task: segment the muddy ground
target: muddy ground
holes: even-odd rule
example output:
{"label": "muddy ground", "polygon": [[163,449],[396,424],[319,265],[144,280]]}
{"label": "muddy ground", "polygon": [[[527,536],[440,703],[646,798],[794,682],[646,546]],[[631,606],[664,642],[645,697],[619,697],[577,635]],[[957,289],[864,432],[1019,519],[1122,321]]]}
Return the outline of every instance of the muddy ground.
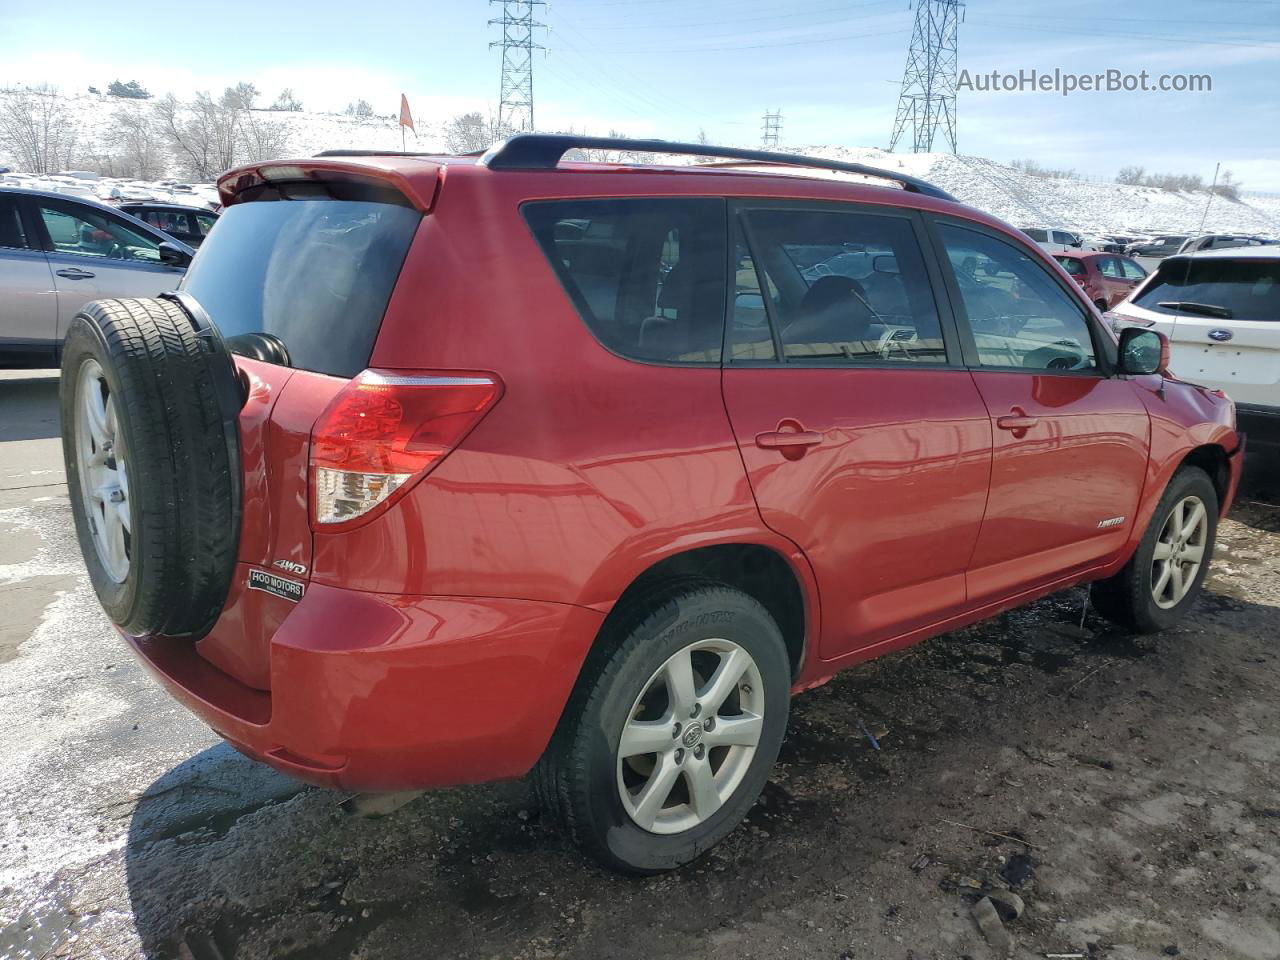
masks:
{"label": "muddy ground", "polygon": [[335,793],[299,787],[233,753],[150,682],[112,635],[88,588],[73,540],[56,439],[56,380],[25,375],[0,380],[0,958],[360,958],[854,958],[979,960],[999,955],[975,924],[971,907],[983,892],[1012,888],[1026,905],[1022,916],[1005,924],[1016,957],[1276,959],[1280,949],[1280,505],[1250,498],[1220,528],[1220,552],[1205,597],[1183,627],[1153,639],[1128,636],[1082,610],[1086,593],[1079,589],[859,668],[798,699],[776,774],[747,823],[704,860],[676,874],[649,880],[620,879],[585,861],[542,821],[524,782],[430,794],[381,821],[342,815]]}

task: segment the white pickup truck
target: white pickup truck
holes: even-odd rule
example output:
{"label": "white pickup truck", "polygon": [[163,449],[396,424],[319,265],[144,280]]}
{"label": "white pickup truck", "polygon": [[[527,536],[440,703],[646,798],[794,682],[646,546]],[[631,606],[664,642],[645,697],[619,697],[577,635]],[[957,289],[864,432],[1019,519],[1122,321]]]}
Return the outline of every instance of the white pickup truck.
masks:
{"label": "white pickup truck", "polygon": [[1151,327],[1167,335],[1171,342],[1171,369],[1179,378],[1225,391],[1236,403],[1240,429],[1247,434],[1249,448],[1280,462],[1280,246],[1256,246],[1169,256],[1126,300],[1114,307],[1111,316],[1113,328],[1134,325]]}

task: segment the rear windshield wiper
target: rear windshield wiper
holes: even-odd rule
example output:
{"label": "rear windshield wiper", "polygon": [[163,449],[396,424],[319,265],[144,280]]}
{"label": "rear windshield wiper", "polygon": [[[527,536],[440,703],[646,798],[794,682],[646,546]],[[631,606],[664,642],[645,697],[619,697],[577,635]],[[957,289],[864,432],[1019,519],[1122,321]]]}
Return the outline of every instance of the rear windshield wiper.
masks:
{"label": "rear windshield wiper", "polygon": [[1216,305],[1186,301],[1162,301],[1157,303],[1157,306],[1182,312],[1227,319],[1231,319],[1235,316],[1230,309]]}

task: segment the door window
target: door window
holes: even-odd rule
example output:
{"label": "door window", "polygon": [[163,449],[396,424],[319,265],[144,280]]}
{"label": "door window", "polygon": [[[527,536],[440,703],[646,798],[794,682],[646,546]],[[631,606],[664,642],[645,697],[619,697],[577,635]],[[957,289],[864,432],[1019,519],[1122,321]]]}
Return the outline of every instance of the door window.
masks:
{"label": "door window", "polygon": [[523,213],[537,241],[588,328],[608,348],[630,359],[677,363],[720,363],[724,329],[726,282],[725,201],[711,198],[661,199],[639,198],[541,201],[524,204]]}
{"label": "door window", "polygon": [[1103,257],[1097,259],[1097,266],[1100,273],[1105,277],[1113,279],[1122,279],[1123,275],[1118,259],[1113,257]]}
{"label": "door window", "polygon": [[1130,280],[1141,280],[1146,278],[1147,272],[1135,261],[1125,258],[1118,258],[1124,278]]}
{"label": "door window", "polygon": [[[729,335],[730,359],[736,361],[759,360],[777,360],[777,354],[759,273],[739,227],[734,247],[734,294]],[[768,284],[773,308],[777,308],[776,288]]]}
{"label": "door window", "polygon": [[5,196],[0,196],[0,247],[24,249],[29,245],[18,207],[16,198]]}
{"label": "door window", "polygon": [[215,223],[217,218],[211,215],[195,214],[195,218],[199,226],[199,233],[202,235],[207,235]]}
{"label": "door window", "polygon": [[1072,235],[1059,231],[1053,231],[1053,243],[1065,246],[1072,246],[1076,244],[1076,240]]}
{"label": "door window", "polygon": [[188,235],[192,233],[187,214],[183,212],[156,210],[146,210],[139,216],[143,221],[165,232],[175,236]]}
{"label": "door window", "polygon": [[40,201],[40,214],[56,252],[60,253],[155,263],[160,263],[158,243],[150,237],[134,230],[108,214],[88,208],[50,201]]}
{"label": "door window", "polygon": [[947,356],[928,274],[911,222],[903,217],[826,210],[752,210],[745,214],[752,248],[769,286],[771,315],[786,361],[945,363]]}
{"label": "door window", "polygon": [[1050,273],[1027,253],[1011,244],[980,232],[942,223],[939,230],[956,279],[980,364],[985,367],[1014,368],[1033,370],[1096,370],[1098,365],[1088,323],[1080,306],[1059,286]]}

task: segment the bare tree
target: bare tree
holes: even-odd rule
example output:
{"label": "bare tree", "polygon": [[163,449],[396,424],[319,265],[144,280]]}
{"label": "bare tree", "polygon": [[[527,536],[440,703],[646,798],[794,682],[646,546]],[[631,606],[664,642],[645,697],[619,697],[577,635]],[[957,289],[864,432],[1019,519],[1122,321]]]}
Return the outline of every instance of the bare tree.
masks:
{"label": "bare tree", "polygon": [[504,129],[492,115],[487,118],[477,110],[466,114],[454,116],[445,124],[445,138],[448,149],[453,153],[467,153],[485,150],[510,135],[510,131]]}
{"label": "bare tree", "polygon": [[295,112],[299,112],[303,110],[303,105],[301,101],[297,99],[291,88],[284,88],[270,109],[278,111]]}
{"label": "bare tree", "polygon": [[1142,185],[1146,178],[1146,170],[1141,166],[1131,165],[1121,168],[1117,175],[1116,180],[1117,183],[1127,185]]}
{"label": "bare tree", "polygon": [[374,112],[371,104],[367,100],[361,99],[353,103],[349,103],[343,112],[349,116],[353,116],[362,119],[368,119],[374,117]]}
{"label": "bare tree", "polygon": [[[106,140],[111,149],[109,175],[129,177],[137,179],[152,180],[161,176],[165,168],[164,145],[163,137],[154,120],[154,115],[137,104],[123,105],[114,112],[112,129]],[[99,165],[98,172],[109,173]]]}
{"label": "bare tree", "polygon": [[51,87],[42,86],[0,94],[0,146],[20,165],[29,172],[40,174],[52,173],[72,166],[79,139],[79,130],[63,101]]}
{"label": "bare tree", "polygon": [[1238,202],[1240,198],[1240,191],[1243,185],[1230,170],[1224,170],[1213,190],[1214,194],[1229,200]]}
{"label": "bare tree", "polygon": [[279,158],[289,154],[291,147],[291,138],[289,129],[283,119],[278,119],[258,113],[246,112],[240,122],[239,140],[240,150],[239,162],[250,162]]}
{"label": "bare tree", "polygon": [[209,180],[235,164],[241,114],[243,110],[241,96],[234,88],[229,88],[216,100],[206,91],[198,92],[190,104],[182,105],[172,93],[155,104],[155,120],[181,172],[192,179]]}

